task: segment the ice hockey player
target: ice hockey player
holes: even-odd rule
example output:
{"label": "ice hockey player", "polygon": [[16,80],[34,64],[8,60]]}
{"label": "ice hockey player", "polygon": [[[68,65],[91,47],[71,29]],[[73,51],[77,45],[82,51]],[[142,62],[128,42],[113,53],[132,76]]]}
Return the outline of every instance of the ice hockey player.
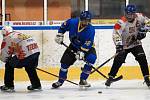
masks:
{"label": "ice hockey player", "polygon": [[[92,68],[91,67],[95,62],[97,57],[96,55],[96,51],[94,47],[94,41],[95,31],[94,27],[90,24],[91,20],[91,13],[88,11],[82,11],[80,15],[80,18],[75,18],[69,19],[62,24],[58,31],[58,33],[56,36],[55,41],[59,44],[61,44],[63,42],[64,34],[66,31],[69,31],[69,37],[71,44],[70,42],[69,48],[66,49],[62,57],[60,63],[61,61],[61,67],[59,73],[59,77],[60,77],[58,81],[52,84],[52,88],[57,88],[61,86],[64,82],[65,79],[67,79],[67,75],[68,69],[71,65],[73,65],[76,60],[84,60],[86,63],[83,68],[82,72],[80,76],[80,80],[79,85],[81,87],[90,87],[90,85],[87,81],[87,79],[89,75]],[[75,53],[71,52],[72,49]]]}
{"label": "ice hockey player", "polygon": [[147,86],[150,87],[149,74],[148,64],[147,61],[145,53],[143,49],[141,40],[145,38],[148,31],[149,26],[150,22],[150,19],[145,16],[144,15],[140,13],[136,13],[136,6],[134,5],[127,5],[125,9],[125,16],[124,16],[119,20],[118,21],[114,26],[113,39],[116,46],[116,52],[119,53],[114,59],[114,61],[111,69],[108,75],[109,75],[109,79],[107,80],[105,84],[106,86],[110,86],[113,81],[112,80],[116,75],[118,71],[121,66],[125,61],[126,57],[128,53],[132,53],[135,58],[139,64],[145,81]]}
{"label": "ice hockey player", "polygon": [[30,35],[21,33],[19,32],[13,31],[13,29],[12,27],[7,25],[2,28],[3,42],[2,40],[1,49],[0,60],[4,62],[5,64],[4,84],[4,85],[0,87],[1,91],[8,92],[13,92],[15,91],[14,86],[14,68],[20,68],[24,67],[29,77],[31,84],[31,85],[26,88],[29,90],[41,90],[41,84],[39,79],[37,75],[36,68],[38,65],[38,61],[40,53],[37,43],[35,41]]}

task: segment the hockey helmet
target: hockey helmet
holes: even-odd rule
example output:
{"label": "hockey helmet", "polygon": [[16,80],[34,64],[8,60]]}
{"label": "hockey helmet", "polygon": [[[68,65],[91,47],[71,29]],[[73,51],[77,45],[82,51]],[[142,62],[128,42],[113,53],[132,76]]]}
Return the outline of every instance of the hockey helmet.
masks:
{"label": "hockey helmet", "polygon": [[81,22],[83,20],[91,20],[91,13],[88,11],[82,11],[80,15]]}
{"label": "hockey helmet", "polygon": [[130,13],[136,13],[136,6],[134,5],[127,5],[125,9],[125,11],[127,14]]}
{"label": "hockey helmet", "polygon": [[128,13],[126,14],[131,13],[136,13],[136,6],[134,5],[127,5],[125,9],[125,13]]}
{"label": "hockey helmet", "polygon": [[12,32],[13,32],[13,28],[11,26],[7,25],[3,27],[2,30],[2,35],[5,36],[6,36]]}
{"label": "hockey helmet", "polygon": [[136,10],[136,6],[134,5],[127,5],[125,9],[125,15],[128,21],[130,22],[134,21],[135,17]]}

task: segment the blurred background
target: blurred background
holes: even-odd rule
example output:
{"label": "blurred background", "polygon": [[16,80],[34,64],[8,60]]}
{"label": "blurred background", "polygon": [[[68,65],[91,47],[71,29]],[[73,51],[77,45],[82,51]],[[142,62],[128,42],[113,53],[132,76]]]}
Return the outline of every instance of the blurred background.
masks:
{"label": "blurred background", "polygon": [[[0,8],[1,6],[0,13],[0,18],[2,22],[2,12],[3,8],[5,11],[5,15],[6,21],[43,21],[45,20],[44,17],[46,16],[46,20],[61,20],[65,20],[65,19],[78,16],[83,9],[84,11],[86,7],[86,1],[88,1],[88,10],[91,11],[92,15],[93,15],[93,19],[116,19],[123,15],[124,11],[123,13],[124,8],[127,3],[133,4],[137,4],[136,5],[138,9],[138,12],[142,12],[143,13],[147,16],[150,17],[150,0],[0,0],[1,3]],[[5,10],[2,6],[2,2],[5,2]],[[45,14],[46,11],[46,15],[43,14]],[[44,7],[45,5],[45,9]]]}

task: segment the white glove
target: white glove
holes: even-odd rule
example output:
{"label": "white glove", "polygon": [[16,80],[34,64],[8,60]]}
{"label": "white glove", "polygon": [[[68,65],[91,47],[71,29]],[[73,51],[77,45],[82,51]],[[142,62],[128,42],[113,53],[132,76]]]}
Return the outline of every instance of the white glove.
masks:
{"label": "white glove", "polygon": [[83,52],[79,51],[75,54],[77,55],[74,57],[78,60],[84,60],[84,58],[85,54]]}
{"label": "white glove", "polygon": [[61,44],[63,42],[64,34],[62,33],[58,33],[55,38],[55,42],[59,44]]}

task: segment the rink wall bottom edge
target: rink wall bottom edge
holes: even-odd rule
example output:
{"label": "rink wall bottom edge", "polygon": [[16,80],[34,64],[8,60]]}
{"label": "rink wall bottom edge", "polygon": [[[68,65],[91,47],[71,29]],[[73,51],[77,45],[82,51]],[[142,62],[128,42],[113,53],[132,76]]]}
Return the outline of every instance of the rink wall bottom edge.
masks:
{"label": "rink wall bottom edge", "polygon": [[[138,79],[143,79],[141,71],[139,66],[125,66],[121,67],[117,75],[120,76],[118,75],[123,75],[123,79],[127,80]],[[81,72],[80,67],[70,67],[68,71],[68,79],[71,80],[78,80],[80,78],[80,74]],[[22,69],[15,69],[15,81],[27,81],[29,80],[27,74],[24,69],[24,68]],[[39,78],[42,80],[48,80],[46,81],[51,80],[49,81],[53,80],[57,80],[57,78],[44,72],[37,70]],[[48,72],[52,73],[56,75],[58,75],[59,69],[59,67],[37,67]],[[91,74],[89,78],[89,80],[106,80],[103,77],[96,72],[92,74]],[[107,76],[108,72],[109,74],[110,68],[109,66],[106,66],[99,69],[99,71],[103,73],[103,74]],[[4,74],[4,70],[2,67],[0,70],[0,80],[3,80]]]}

